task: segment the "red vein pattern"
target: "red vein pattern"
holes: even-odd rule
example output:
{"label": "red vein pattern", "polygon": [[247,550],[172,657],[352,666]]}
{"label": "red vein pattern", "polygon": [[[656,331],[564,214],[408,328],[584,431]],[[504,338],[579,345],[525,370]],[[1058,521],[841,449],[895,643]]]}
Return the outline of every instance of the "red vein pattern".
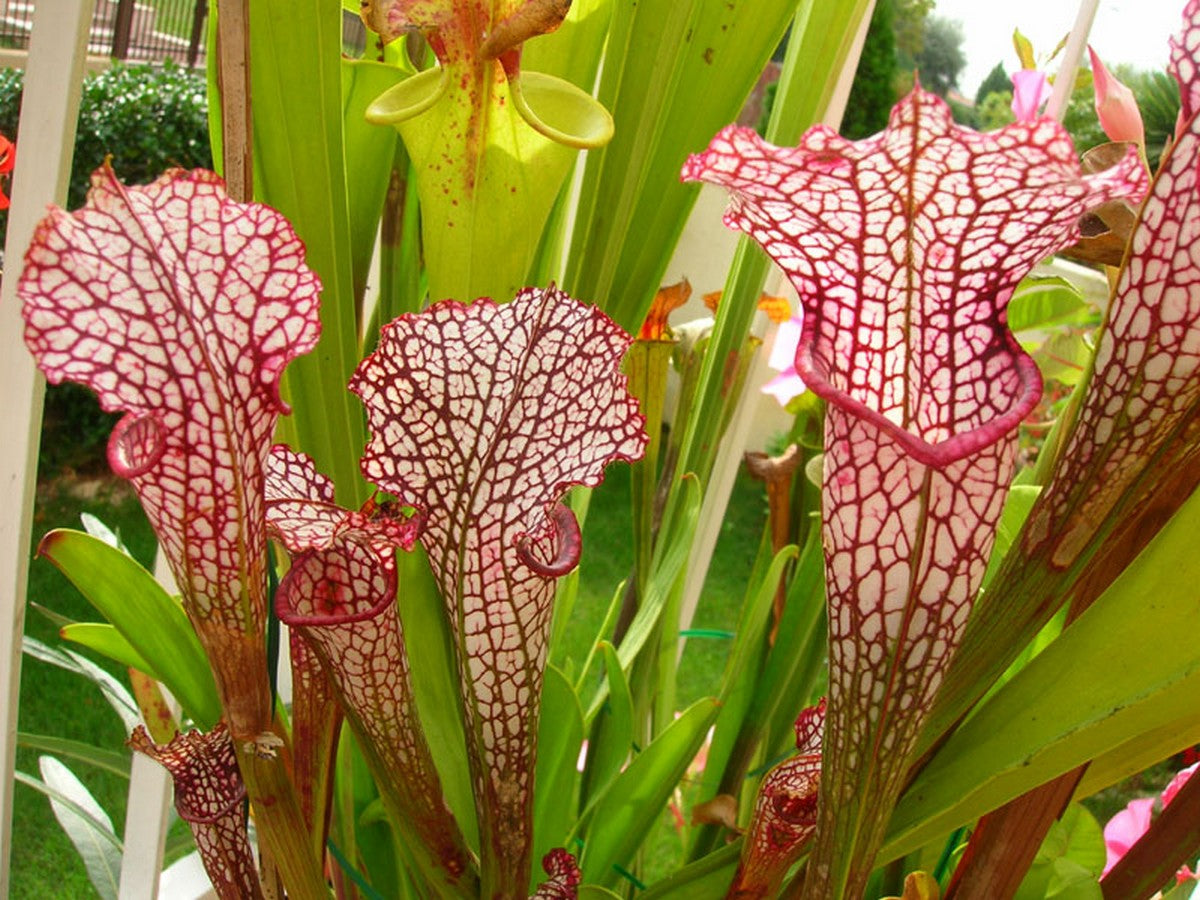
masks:
{"label": "red vein pattern", "polygon": [[235,739],[252,739],[268,729],[270,711],[262,633],[266,616],[265,541],[262,500],[263,465],[278,414],[288,411],[278,395],[279,376],[290,359],[313,348],[318,336],[318,278],[305,266],[303,247],[284,218],[267,207],[230,201],[219,178],[205,171],[170,171],[149,186],[126,188],[105,165],[94,174],[86,206],[71,215],[56,208],[38,225],[19,284],[28,346],[50,382],[74,381],[94,389],[104,410],[126,412],[108,443],[112,469],[133,482],[182,592],[186,608],[208,652]]}
{"label": "red vein pattern", "polygon": [[1006,328],[1005,307],[1017,283],[1037,260],[1078,237],[1077,218],[1091,206],[1144,192],[1145,176],[1134,149],[1110,171],[1083,178],[1068,135],[1046,118],[983,135],[954,125],[943,101],[918,89],[894,108],[887,131],[862,141],[849,142],[822,125],[810,130],[795,149],[773,148],[746,129],[728,128],[684,167],[684,180],[706,180],[731,189],[726,224],[751,234],[788,273],[805,308],[795,367],[808,386],[828,401],[824,471],[824,533],[830,628],[830,725],[826,733],[817,832],[805,887],[806,898],[860,894],[901,784],[907,756],[958,639],[983,574],[995,526],[1013,470],[1014,428],[1040,397],[1040,376]]}
{"label": "red vein pattern", "polygon": [[189,824],[206,871],[221,900],[254,900],[263,896],[249,840],[246,819],[246,789],[238,769],[232,741],[223,721],[206,734],[195,731],[179,734],[165,746],[156,745],[142,725],[135,729],[128,742],[131,748],[156,760],[168,770],[174,781],[176,811]]}
{"label": "red vein pattern", "polygon": [[1181,90],[1181,105],[1180,120],[1185,123],[1193,120],[1200,108],[1200,74],[1197,69],[1197,60],[1200,56],[1200,27],[1197,23],[1198,9],[1196,2],[1189,0],[1183,11],[1183,23],[1180,34],[1170,39],[1170,60],[1169,67]]}
{"label": "red vein pattern", "polygon": [[555,848],[543,856],[542,865],[544,872],[549,876],[548,880],[542,883],[530,897],[530,900],[576,900],[579,886],[582,881],[582,874],[573,855],[562,848]]}
{"label": "red vein pattern", "polygon": [[725,224],[751,234],[789,275],[805,308],[796,368],[812,391],[890,434],[915,460],[941,467],[993,442],[1017,425],[1041,396],[1038,370],[1005,328],[1004,308],[1016,284],[1036,262],[1078,236],[1077,220],[1086,210],[1113,198],[1142,196],[1146,182],[1133,147],[1117,168],[1083,178],[1068,134],[1051,119],[1015,124],[985,135],[954,125],[944,101],[918,89],[895,107],[887,131],[862,141],[848,141],[822,125],[809,130],[795,149],[769,146],[748,129],[731,127],[719,133],[705,153],[691,158],[683,170],[683,180],[707,180],[732,191]]}
{"label": "red vein pattern", "polygon": [[292,566],[276,592],[276,609],[280,619],[298,633],[317,656],[363,746],[396,823],[418,853],[424,846],[431,862],[454,884],[466,876],[472,864],[460,831],[444,801],[440,781],[420,723],[412,691],[409,663],[395,604],[396,582],[395,547],[411,548],[418,528],[414,520],[395,517],[369,500],[365,512],[340,509],[333,504],[333,486],[308,457],[277,444],[268,461],[266,492],[268,526],[292,552]]}
{"label": "red vein pattern", "polygon": [[610,319],[552,288],[522,290],[512,302],[500,306],[484,298],[468,307],[454,301],[438,303],[419,315],[404,315],[384,328],[377,351],[362,363],[350,386],[363,399],[372,435],[362,461],[364,476],[425,513],[422,540],[445,601],[457,643],[473,784],[480,821],[485,889],[507,896],[525,890],[530,873],[531,796],[540,690],[556,578],[522,561],[523,554],[561,571],[555,503],[570,485],[597,485],[609,460],[640,458],[646,443],[642,418],[617,368],[630,339]]}
{"label": "red vein pattern", "polygon": [[293,690],[291,711],[293,778],[305,823],[310,832],[321,836],[320,846],[324,846],[328,833],[333,773],[332,769],[342,718],[341,707],[317,657],[297,630],[291,630],[288,637]]}
{"label": "red vein pattern", "polygon": [[[1184,96],[1183,126],[1157,176],[1132,236],[1129,259],[1121,272],[1107,320],[1096,351],[1093,376],[1078,422],[1064,451],[1051,488],[1032,515],[1024,546],[1032,548],[1051,541],[1050,563],[1057,568],[1070,567],[1103,526],[1114,525],[1111,514],[1119,502],[1128,509],[1145,500],[1156,484],[1194,459],[1200,403],[1200,254],[1196,238],[1200,235],[1200,117],[1196,117],[1200,83],[1195,61],[1200,47],[1200,2],[1192,0],[1185,10],[1185,29],[1172,40],[1171,67]],[[1129,492],[1150,466],[1157,472],[1130,497]]]}
{"label": "red vein pattern", "polygon": [[1200,95],[1200,80],[1192,54],[1200,45],[1200,5],[1194,0],[1185,8],[1183,33],[1173,40],[1173,66],[1186,105],[1175,143],[1165,157],[1132,233],[1131,243],[1098,344],[1087,394],[1048,484],[1032,510],[1016,551],[1010,554],[973,616],[943,692],[936,702],[922,750],[970,707],[984,686],[1005,671],[1017,647],[1033,637],[1064,601],[1077,615],[1106,589],[1200,484],[1200,254],[1193,249],[1200,225],[1197,167],[1200,157],[1200,128],[1194,96]]}
{"label": "red vein pattern", "polygon": [[777,897],[784,878],[793,864],[798,860],[815,829],[821,766],[821,751],[826,705],[823,699],[818,705],[804,709],[795,723],[798,754],[775,767],[764,777],[760,787],[748,835],[744,841],[742,857],[728,896],[742,900]]}

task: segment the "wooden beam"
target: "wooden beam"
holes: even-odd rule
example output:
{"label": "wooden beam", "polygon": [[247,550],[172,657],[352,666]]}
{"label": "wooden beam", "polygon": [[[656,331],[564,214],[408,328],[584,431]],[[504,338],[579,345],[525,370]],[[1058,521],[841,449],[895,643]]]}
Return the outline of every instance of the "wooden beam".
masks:
{"label": "wooden beam", "polygon": [[0,285],[0,417],[8,435],[0,445],[0,576],[0,697],[4,697],[4,730],[0,745],[0,897],[9,896],[9,861],[12,842],[12,802],[23,627],[44,383],[22,341],[23,329],[16,286],[26,247],[49,202],[65,203],[94,0],[41,0],[35,10],[26,75],[5,252],[8,273]]}

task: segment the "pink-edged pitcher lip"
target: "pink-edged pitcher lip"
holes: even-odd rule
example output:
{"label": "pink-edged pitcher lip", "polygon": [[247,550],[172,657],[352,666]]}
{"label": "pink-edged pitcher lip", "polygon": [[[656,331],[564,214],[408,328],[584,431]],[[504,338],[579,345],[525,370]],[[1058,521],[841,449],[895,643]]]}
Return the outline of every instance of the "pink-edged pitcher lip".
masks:
{"label": "pink-edged pitcher lip", "polygon": [[1005,336],[1014,354],[1014,365],[1020,378],[1022,390],[1008,411],[974,428],[956,433],[944,441],[928,442],[893,422],[876,410],[830,384],[813,365],[810,342],[802,338],[797,348],[796,369],[806,386],[817,395],[861,419],[871,422],[894,439],[914,460],[936,468],[942,468],[967,457],[1000,439],[1018,426],[1036,406],[1042,396],[1043,382],[1036,362],[1023,352],[1013,336],[1009,334]]}

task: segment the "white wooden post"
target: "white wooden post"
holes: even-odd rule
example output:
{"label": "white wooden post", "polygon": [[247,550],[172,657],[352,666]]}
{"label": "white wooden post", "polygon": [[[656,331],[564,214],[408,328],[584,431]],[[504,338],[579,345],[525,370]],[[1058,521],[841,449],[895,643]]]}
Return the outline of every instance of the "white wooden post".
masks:
{"label": "white wooden post", "polygon": [[[766,364],[777,330],[772,326],[746,379],[736,411],[716,456],[701,511],[699,524],[687,566],[680,611],[680,631],[686,630],[691,626],[720,532],[721,527],[751,429],[758,393],[771,376]],[[871,1],[864,13],[823,118],[823,123],[835,129],[840,128],[875,6]],[[678,641],[678,658],[682,657],[686,637]]]}
{"label": "white wooden post", "polygon": [[1072,29],[1068,37],[1050,99],[1047,104],[1045,114],[1062,122],[1075,81],[1076,73],[1082,59],[1083,51],[1099,5],[1099,0],[1082,0]]}
{"label": "white wooden post", "polygon": [[[158,895],[168,821],[168,811],[173,792],[172,778],[160,763],[141,753],[133,752],[130,785],[127,797],[126,817],[123,838],[124,849],[118,889],[118,900],[155,900]],[[171,593],[177,593],[177,588],[165,557],[160,548],[155,559],[155,578]],[[177,717],[180,711],[178,704],[163,688],[164,697]]]}
{"label": "white wooden post", "polygon": [[7,274],[0,286],[0,418],[7,436],[0,444],[0,589],[0,694],[4,699],[4,731],[0,746],[0,897],[8,897],[13,784],[21,653],[38,446],[44,385],[22,340],[23,328],[16,293],[16,281],[37,221],[44,215],[47,203],[64,202],[72,158],[87,39],[95,0],[40,0],[36,7],[26,70],[5,252]]}

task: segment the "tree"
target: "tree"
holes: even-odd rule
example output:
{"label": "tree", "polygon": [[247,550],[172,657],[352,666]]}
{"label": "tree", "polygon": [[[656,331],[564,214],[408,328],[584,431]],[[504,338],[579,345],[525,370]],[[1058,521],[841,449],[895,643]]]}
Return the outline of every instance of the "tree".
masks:
{"label": "tree", "polygon": [[976,106],[981,106],[990,93],[1012,91],[1012,82],[1002,62],[998,62],[994,68],[989,72],[982,82],[974,98]]}
{"label": "tree", "polygon": [[967,63],[962,47],[964,38],[961,23],[940,17],[931,17],[926,20],[923,45],[916,59],[921,82],[924,87],[943,97],[951,90],[957,87],[958,78]]}
{"label": "tree", "polygon": [[845,137],[856,139],[876,133],[886,126],[890,110],[897,98],[893,87],[896,71],[896,43],[894,35],[894,0],[879,0],[873,14],[843,120],[841,132]]}
{"label": "tree", "polygon": [[980,130],[991,131],[1013,122],[1014,116],[1011,107],[1013,96],[1012,89],[1008,89],[991,91],[975,106]]}
{"label": "tree", "polygon": [[923,46],[927,18],[934,7],[934,0],[893,0],[893,27],[898,64],[901,70],[910,72],[915,67]]}

